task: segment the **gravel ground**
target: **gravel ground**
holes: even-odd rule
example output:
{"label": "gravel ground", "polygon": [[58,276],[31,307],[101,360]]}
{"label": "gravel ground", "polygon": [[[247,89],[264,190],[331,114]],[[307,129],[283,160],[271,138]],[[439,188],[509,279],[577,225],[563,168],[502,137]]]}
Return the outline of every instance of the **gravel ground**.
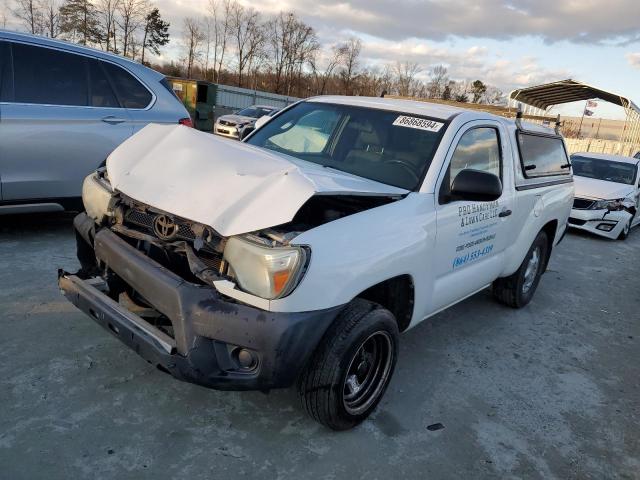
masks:
{"label": "gravel ground", "polygon": [[258,393],[219,392],[176,381],[147,364],[65,300],[56,287],[56,270],[61,267],[71,270],[77,266],[70,215],[0,217],[0,479],[274,478],[438,478],[540,478],[577,479],[640,478],[640,228],[625,242],[616,242],[570,233],[556,251],[531,305],[517,312],[494,302],[485,291],[430,319],[402,336],[399,362],[387,394],[373,416],[356,429],[341,434],[328,431],[304,416],[291,390]]}

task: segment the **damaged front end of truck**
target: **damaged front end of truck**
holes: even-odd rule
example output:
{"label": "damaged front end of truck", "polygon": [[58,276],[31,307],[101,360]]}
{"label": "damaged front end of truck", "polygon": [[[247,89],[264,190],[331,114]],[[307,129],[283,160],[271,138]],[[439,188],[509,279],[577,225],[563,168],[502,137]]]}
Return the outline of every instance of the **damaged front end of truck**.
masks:
{"label": "damaged front end of truck", "polygon": [[[82,195],[86,210],[74,220],[81,269],[75,274],[59,271],[59,285],[66,298],[153,365],[179,379],[217,389],[264,390],[292,385],[330,324],[342,310],[342,306],[306,312],[273,312],[269,302],[288,296],[302,282],[314,254],[308,245],[296,245],[295,238],[302,232],[344,217],[398,200],[405,193],[391,186],[377,190],[355,183],[340,191],[334,190],[339,176],[323,184],[323,180],[313,180],[293,164],[246,146],[196,134],[183,127],[150,126],[111,154],[106,167],[85,179]],[[174,156],[174,164],[158,160]]]}

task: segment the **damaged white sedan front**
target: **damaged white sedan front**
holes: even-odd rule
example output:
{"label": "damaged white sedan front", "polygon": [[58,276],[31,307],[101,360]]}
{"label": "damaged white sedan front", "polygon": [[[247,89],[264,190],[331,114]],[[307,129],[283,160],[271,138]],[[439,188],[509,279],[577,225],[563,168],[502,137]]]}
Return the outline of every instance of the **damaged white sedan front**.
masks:
{"label": "damaged white sedan front", "polygon": [[578,229],[611,239],[626,239],[632,228],[640,223],[640,217],[637,213],[640,206],[640,176],[638,172],[639,159],[612,155],[588,153],[579,153],[571,155],[575,186],[575,197],[569,223],[572,228]]}

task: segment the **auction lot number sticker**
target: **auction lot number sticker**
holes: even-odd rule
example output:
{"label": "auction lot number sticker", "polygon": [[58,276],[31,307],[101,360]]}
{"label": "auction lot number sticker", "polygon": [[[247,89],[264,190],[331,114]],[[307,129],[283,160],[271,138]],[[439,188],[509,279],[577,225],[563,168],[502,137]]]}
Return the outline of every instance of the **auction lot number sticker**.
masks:
{"label": "auction lot number sticker", "polygon": [[416,117],[404,116],[402,115],[397,117],[393,124],[394,126],[398,126],[418,129],[433,132],[438,132],[442,128],[444,124],[439,122],[434,121],[422,118]]}

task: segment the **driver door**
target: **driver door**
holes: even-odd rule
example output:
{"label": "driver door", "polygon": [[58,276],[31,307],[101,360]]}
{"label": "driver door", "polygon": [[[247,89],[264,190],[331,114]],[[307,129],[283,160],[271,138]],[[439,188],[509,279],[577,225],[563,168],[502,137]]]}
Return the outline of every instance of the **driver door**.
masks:
{"label": "driver door", "polygon": [[[513,168],[505,168],[504,161],[512,161],[510,156],[505,157],[505,153],[510,151],[507,141],[507,133],[499,123],[483,121],[469,123],[457,134],[438,184],[439,188],[436,208],[437,228],[435,251],[434,311],[444,308],[459,299],[472,294],[490,283],[502,272],[504,252],[510,242],[510,230],[513,217],[511,213],[514,207]],[[453,199],[450,194],[450,187],[457,174],[464,169],[474,169],[494,174],[500,178],[503,186],[501,198],[492,202],[484,202]]]}

